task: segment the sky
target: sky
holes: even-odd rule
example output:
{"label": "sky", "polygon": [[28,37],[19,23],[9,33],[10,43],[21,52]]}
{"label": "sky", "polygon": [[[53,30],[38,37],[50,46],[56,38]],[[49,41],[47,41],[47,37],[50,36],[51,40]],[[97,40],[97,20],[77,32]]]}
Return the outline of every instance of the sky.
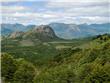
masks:
{"label": "sky", "polygon": [[38,25],[43,24],[47,24],[56,22],[59,23],[65,23],[70,24],[68,23],[77,24],[81,24],[85,23],[90,24],[96,23],[98,24],[102,23],[106,23],[110,22],[110,4],[109,0],[1,0],[0,2],[1,6],[0,4],[1,12],[0,10],[1,18],[1,22],[4,23],[11,23],[11,24],[15,23],[19,23],[27,25],[28,24],[34,24]]}

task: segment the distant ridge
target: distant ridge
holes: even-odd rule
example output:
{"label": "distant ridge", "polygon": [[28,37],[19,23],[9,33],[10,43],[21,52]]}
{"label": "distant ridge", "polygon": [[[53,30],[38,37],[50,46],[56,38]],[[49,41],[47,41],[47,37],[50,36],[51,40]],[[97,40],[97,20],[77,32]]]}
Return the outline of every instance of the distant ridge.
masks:
{"label": "distant ridge", "polygon": [[33,39],[38,39],[42,41],[49,41],[59,39],[61,38],[58,38],[55,34],[53,30],[50,26],[46,25],[41,25],[39,26],[34,28],[26,32],[19,32],[21,31],[17,32],[12,32],[14,33],[10,34],[9,38],[16,39],[20,39],[18,38],[23,39],[28,39],[33,40],[31,39],[35,40]]}
{"label": "distant ridge", "polygon": [[[51,23],[49,24],[48,24],[53,30],[56,35],[57,36],[61,38],[68,39],[80,38],[84,37],[88,37],[97,35],[101,34],[110,33],[110,23],[96,24],[88,24],[84,23],[86,24],[82,24],[76,25],[78,24],[73,24],[57,23]],[[27,25],[27,26],[20,24],[1,24],[1,34],[4,35],[9,35],[9,34],[14,32],[17,31],[21,31],[26,32],[28,31],[30,32],[35,29],[32,28],[37,28],[40,26],[32,25]]]}

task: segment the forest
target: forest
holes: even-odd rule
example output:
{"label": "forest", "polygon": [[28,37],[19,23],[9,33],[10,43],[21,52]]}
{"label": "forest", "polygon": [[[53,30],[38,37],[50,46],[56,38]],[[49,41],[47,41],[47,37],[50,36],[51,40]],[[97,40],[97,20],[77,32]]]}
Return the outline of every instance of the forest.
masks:
{"label": "forest", "polygon": [[68,41],[61,40],[61,41],[41,42],[40,42],[36,44],[34,42],[34,46],[25,46],[19,45],[17,40],[8,40],[6,39],[2,40],[2,47],[1,64],[2,68],[1,66],[2,82],[5,83],[110,83],[110,35],[108,34],[102,34],[104,35],[99,35],[87,38],[79,39],[75,39]]}

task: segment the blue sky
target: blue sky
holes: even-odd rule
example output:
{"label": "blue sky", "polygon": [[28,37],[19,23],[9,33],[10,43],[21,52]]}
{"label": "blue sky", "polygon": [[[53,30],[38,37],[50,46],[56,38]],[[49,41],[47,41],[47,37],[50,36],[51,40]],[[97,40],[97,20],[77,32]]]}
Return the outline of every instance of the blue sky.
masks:
{"label": "blue sky", "polygon": [[43,24],[48,24],[54,22],[68,23],[79,24],[86,23],[90,24],[95,23],[105,23],[110,22],[109,20],[110,16],[110,9],[109,11],[110,4],[109,0],[2,0],[1,2],[0,0],[1,6],[2,22],[3,23],[15,23],[30,24],[34,24],[38,25]]}

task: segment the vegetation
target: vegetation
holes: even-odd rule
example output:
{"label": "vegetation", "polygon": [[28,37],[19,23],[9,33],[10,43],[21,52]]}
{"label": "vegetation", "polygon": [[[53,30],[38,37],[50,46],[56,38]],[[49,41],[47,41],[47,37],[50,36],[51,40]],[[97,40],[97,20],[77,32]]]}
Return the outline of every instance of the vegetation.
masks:
{"label": "vegetation", "polygon": [[2,54],[1,57],[1,67],[2,65],[1,70],[2,77],[5,77],[3,79],[7,81],[12,81],[14,73],[15,73],[16,69],[17,68],[16,63],[14,59],[11,55],[6,54]]}
{"label": "vegetation", "polygon": [[[110,35],[106,34],[103,35],[98,36],[88,39],[90,38],[79,40],[72,41],[74,40],[72,40],[70,41],[74,43],[55,43],[45,42],[45,44],[42,43],[34,46],[19,46],[21,45],[15,46],[18,41],[12,43],[12,40],[8,41],[10,40],[6,41],[9,42],[6,47],[5,42],[2,43],[3,49],[2,47],[2,52],[5,52],[9,54],[5,54],[3,53],[1,58],[2,64],[2,80],[6,82],[7,83],[9,82],[14,83],[110,83]],[[56,49],[55,47],[59,45],[63,45],[66,46],[71,45],[71,47],[69,48]],[[83,40],[83,43],[79,44],[78,45],[79,41],[82,42]],[[37,52],[39,54],[34,54],[33,52]],[[23,54],[24,52],[24,56]]]}
{"label": "vegetation", "polygon": [[1,67],[2,65],[1,69],[3,80],[2,78],[3,83],[9,83],[7,82],[16,83],[33,83],[33,79],[35,75],[36,72],[37,74],[35,66],[32,65],[32,63],[25,61],[27,60],[21,59],[14,59],[11,55],[7,54],[2,54],[1,59],[1,64],[2,62]]}
{"label": "vegetation", "polygon": [[[14,78],[13,76],[14,83],[33,83],[33,79],[35,75],[35,72],[37,74],[35,67],[30,63],[24,60],[21,62],[21,59],[20,62],[18,60],[18,67],[15,73],[14,74]],[[20,63],[20,64],[19,65],[19,63]]]}

